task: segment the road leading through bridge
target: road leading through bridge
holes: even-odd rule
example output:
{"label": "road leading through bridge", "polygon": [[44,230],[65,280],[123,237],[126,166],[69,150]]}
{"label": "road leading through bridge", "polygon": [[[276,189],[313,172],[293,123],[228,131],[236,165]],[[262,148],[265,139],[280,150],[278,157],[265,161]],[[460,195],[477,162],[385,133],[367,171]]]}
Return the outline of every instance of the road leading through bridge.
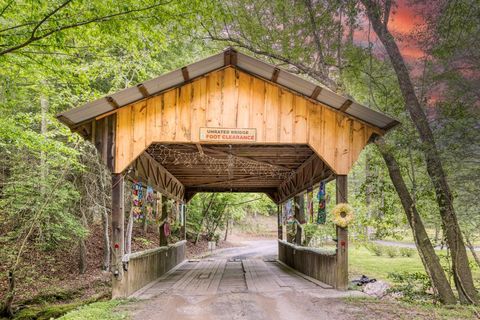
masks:
{"label": "road leading through bridge", "polygon": [[362,296],[360,292],[343,292],[337,291],[322,283],[304,276],[276,261],[276,240],[244,241],[245,246],[221,250],[205,259],[187,261],[135,295],[140,301],[132,304],[128,307],[132,314],[132,319],[196,319],[314,319],[354,319],[352,313],[341,298],[348,296]]}

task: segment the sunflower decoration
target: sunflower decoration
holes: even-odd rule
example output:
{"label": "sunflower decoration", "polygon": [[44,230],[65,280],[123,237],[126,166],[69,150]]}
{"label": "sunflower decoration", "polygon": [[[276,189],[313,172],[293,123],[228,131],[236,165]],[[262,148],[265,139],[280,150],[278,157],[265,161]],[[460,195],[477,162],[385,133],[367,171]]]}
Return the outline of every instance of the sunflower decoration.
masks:
{"label": "sunflower decoration", "polygon": [[354,217],[354,211],[352,207],[346,203],[340,203],[335,206],[332,212],[332,220],[336,225],[340,227],[345,228],[353,221]]}

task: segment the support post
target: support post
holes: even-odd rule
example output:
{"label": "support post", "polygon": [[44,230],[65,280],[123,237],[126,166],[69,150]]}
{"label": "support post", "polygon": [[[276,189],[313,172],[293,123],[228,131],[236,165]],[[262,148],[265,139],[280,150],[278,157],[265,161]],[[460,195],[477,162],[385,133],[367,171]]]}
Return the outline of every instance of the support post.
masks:
{"label": "support post", "polygon": [[124,179],[123,174],[112,174],[112,249],[112,266],[111,270],[113,275],[112,280],[112,298],[123,297],[123,293],[122,282],[124,270],[123,269],[124,243],[124,225],[125,221],[124,212]]}
{"label": "support post", "polygon": [[183,212],[181,224],[181,231],[182,239],[185,240],[186,240],[186,211],[187,207],[185,202],[182,202],[180,205],[180,210],[184,211]]}
{"label": "support post", "polygon": [[282,214],[282,210],[283,206],[280,204],[278,204],[277,207],[277,225],[278,239],[280,240],[284,240],[283,237],[283,223],[282,219],[283,215]]}
{"label": "support post", "polygon": [[[348,290],[348,228],[341,228],[337,226],[336,228],[337,240],[337,255],[336,278],[336,286],[337,290]],[[348,203],[348,184],[347,175],[336,175],[336,203]]]}
{"label": "support post", "polygon": [[160,246],[167,246],[168,244],[168,239],[164,232],[164,223],[167,222],[168,212],[168,199],[166,196],[162,195],[161,212],[160,222],[161,221],[159,228],[160,228],[159,233],[160,236],[159,243]]}
{"label": "support post", "polygon": [[296,225],[295,243],[296,245],[301,246],[303,241],[303,229],[301,225],[300,224],[305,222],[304,198],[304,194],[301,194],[294,197],[294,206],[295,218],[298,222]]}

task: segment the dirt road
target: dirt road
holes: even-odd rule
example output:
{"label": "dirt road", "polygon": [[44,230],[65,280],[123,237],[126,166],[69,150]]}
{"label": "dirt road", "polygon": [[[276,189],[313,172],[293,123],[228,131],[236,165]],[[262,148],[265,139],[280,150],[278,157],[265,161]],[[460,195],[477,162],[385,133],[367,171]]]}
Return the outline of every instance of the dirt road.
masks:
{"label": "dirt road", "polygon": [[275,261],[277,248],[275,240],[243,241],[244,246],[220,250],[206,259],[186,262],[176,270],[154,285],[137,295],[141,301],[132,304],[128,307],[133,319],[196,319],[286,319],[290,320],[301,319],[356,319],[356,308],[345,304],[343,298],[347,296],[361,296],[360,292],[340,292],[321,284],[312,282],[300,276],[287,267]]}

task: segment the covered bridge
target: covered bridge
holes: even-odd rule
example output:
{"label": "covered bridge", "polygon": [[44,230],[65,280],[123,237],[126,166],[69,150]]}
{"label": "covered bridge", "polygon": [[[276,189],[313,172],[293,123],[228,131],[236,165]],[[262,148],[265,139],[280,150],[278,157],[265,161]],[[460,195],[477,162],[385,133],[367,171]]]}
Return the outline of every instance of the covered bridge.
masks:
{"label": "covered bridge", "polygon": [[[337,180],[337,202],[347,202],[347,175],[362,150],[374,135],[382,135],[399,123],[395,120],[297,76],[230,48],[225,51],[171,72],[62,113],[58,119],[93,143],[112,174],[112,204],[113,296],[127,296],[184,260],[184,242],[142,255],[124,257],[124,178],[141,178],[164,196],[186,204],[197,192],[264,192],[281,208],[282,203],[301,194],[321,181]],[[282,227],[279,220],[279,259],[300,271],[340,289],[345,289],[348,281],[347,262],[347,229],[337,228],[337,251],[335,255],[325,256],[313,250],[302,250],[283,241]],[[124,266],[130,258],[128,272]]]}

